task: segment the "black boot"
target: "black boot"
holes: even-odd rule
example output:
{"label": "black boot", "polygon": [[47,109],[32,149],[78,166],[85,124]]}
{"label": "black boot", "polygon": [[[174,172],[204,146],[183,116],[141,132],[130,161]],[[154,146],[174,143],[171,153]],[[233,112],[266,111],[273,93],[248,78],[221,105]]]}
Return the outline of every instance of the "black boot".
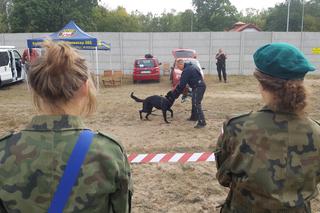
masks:
{"label": "black boot", "polygon": [[204,128],[206,126],[206,122],[204,121],[198,121],[196,126],[193,127],[195,128],[199,128],[197,129]]}
{"label": "black boot", "polygon": [[191,121],[197,121],[198,120],[198,116],[194,108],[193,110],[192,108],[191,112],[191,116],[186,120]]}
{"label": "black boot", "polygon": [[197,121],[198,119],[194,117],[191,116],[191,117],[186,120],[190,121]]}

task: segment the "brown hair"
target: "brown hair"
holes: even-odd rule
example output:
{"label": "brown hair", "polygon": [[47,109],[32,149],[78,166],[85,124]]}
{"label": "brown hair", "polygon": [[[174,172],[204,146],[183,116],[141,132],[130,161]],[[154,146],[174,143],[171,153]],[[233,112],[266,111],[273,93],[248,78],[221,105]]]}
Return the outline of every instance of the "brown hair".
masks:
{"label": "brown hair", "polygon": [[76,50],[64,42],[56,43],[49,41],[45,41],[42,46],[45,48],[45,54],[37,59],[32,65],[28,76],[28,80],[33,91],[33,96],[34,104],[38,110],[43,110],[42,105],[43,102],[50,106],[53,112],[60,112],[64,113],[60,105],[65,104],[73,98],[75,94],[86,81],[88,80],[89,85],[88,100],[86,105],[81,109],[81,114],[88,115],[95,111],[96,107],[96,99],[95,88],[91,76],[84,58],[79,55]]}
{"label": "brown hair", "polygon": [[255,78],[259,81],[263,89],[269,92],[273,95],[273,99],[271,103],[268,103],[268,105],[271,109],[275,111],[286,112],[294,113],[301,116],[305,114],[305,109],[307,105],[307,93],[305,88],[303,84],[303,80],[286,80],[272,77],[263,73],[259,71],[255,71],[254,74]]}

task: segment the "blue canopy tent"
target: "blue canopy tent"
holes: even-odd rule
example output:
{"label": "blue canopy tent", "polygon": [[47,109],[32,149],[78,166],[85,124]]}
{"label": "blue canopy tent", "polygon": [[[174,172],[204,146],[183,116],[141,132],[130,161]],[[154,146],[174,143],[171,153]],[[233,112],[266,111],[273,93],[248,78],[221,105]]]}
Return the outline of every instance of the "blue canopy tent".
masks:
{"label": "blue canopy tent", "polygon": [[[98,50],[109,51],[111,50],[111,44],[109,43],[104,42],[106,41],[97,40],[97,48]],[[78,46],[75,48],[82,50],[95,50],[95,46]]]}
{"label": "blue canopy tent", "polygon": [[[97,49],[100,51],[111,51],[111,43],[108,43],[104,41],[98,40],[97,42]],[[90,46],[78,46],[75,48],[82,50],[95,50],[96,48],[96,47]],[[109,59],[110,67],[112,67],[111,53],[110,55],[109,53]]]}
{"label": "blue canopy tent", "polygon": [[42,38],[27,39],[27,42],[28,48],[41,48],[41,43],[46,40],[61,41],[63,41],[78,49],[83,50],[95,50],[96,52],[96,71],[97,83],[97,87],[99,90],[99,82],[98,59],[98,50],[110,50],[110,44],[100,41],[98,42],[97,38],[94,37],[88,34],[83,31],[76,25],[74,21],[71,21],[59,31]]}
{"label": "blue canopy tent", "polygon": [[27,40],[28,48],[39,48],[41,47],[41,43],[45,40],[50,39],[54,41],[64,41],[71,45],[76,47],[79,46],[79,47],[84,46],[93,47],[97,47],[97,38],[91,36],[83,31],[76,25],[74,21],[71,21],[59,31],[55,33],[50,34],[49,36],[42,38],[29,39]]}

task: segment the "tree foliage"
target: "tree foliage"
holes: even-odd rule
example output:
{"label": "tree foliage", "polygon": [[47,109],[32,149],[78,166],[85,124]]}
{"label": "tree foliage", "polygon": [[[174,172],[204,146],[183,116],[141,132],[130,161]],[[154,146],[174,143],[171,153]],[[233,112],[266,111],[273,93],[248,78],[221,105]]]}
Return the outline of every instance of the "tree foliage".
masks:
{"label": "tree foliage", "polygon": [[12,11],[9,18],[9,24],[10,22],[12,32],[42,32],[55,31],[60,29],[60,28],[71,20],[75,20],[79,25],[85,29],[92,24],[92,20],[91,20],[93,8],[97,6],[98,4],[97,0],[27,0],[29,1],[21,0],[13,0],[13,6]]}
{"label": "tree foliage", "polygon": [[[286,2],[277,5],[273,8],[269,9],[269,14],[266,20],[265,30],[268,31],[286,31],[287,21],[287,17],[288,5]],[[290,10],[289,15],[289,31],[299,31],[301,30],[302,10],[302,4],[300,0],[291,0]]]}
{"label": "tree foliage", "polygon": [[[129,14],[123,6],[112,10],[98,4],[101,0],[0,0],[0,32],[53,32],[58,30],[71,20],[73,20],[82,28],[86,31],[109,32],[177,32],[200,31],[222,31],[227,30],[232,27],[234,23],[240,21],[253,24],[265,31],[286,31],[288,4],[288,0],[283,0],[283,2],[265,10],[260,11],[252,8],[248,8],[242,12],[238,12],[234,5],[231,4],[229,0],[192,0],[193,8],[177,13],[174,9],[168,12],[164,11],[159,15],[150,13],[146,14],[136,11]],[[291,0],[290,13],[289,31],[300,31],[303,23],[303,30],[316,32],[320,30],[320,0]],[[303,6],[302,2],[304,2],[304,21],[302,24],[302,10]]]}
{"label": "tree foliage", "polygon": [[101,6],[97,6],[93,11],[93,19],[94,31],[103,32],[103,31],[116,32],[132,32],[137,31],[140,27],[138,23],[138,19],[137,17],[133,15],[129,15],[125,9],[126,8],[120,7],[119,7],[115,10],[109,11],[105,8]]}
{"label": "tree foliage", "polygon": [[303,26],[304,31],[319,32],[320,30],[320,0],[310,0],[312,1],[307,2],[305,6],[305,13],[304,24],[304,28]]}
{"label": "tree foliage", "polygon": [[201,31],[222,31],[236,22],[237,9],[231,4],[229,0],[193,0],[192,2],[194,7],[195,7],[197,14],[197,22],[198,30]]}
{"label": "tree foliage", "polygon": [[254,24],[261,29],[264,29],[266,24],[267,11],[260,11],[256,9],[252,8],[246,8],[244,12],[240,12],[238,15],[237,20],[241,21],[241,22]]}

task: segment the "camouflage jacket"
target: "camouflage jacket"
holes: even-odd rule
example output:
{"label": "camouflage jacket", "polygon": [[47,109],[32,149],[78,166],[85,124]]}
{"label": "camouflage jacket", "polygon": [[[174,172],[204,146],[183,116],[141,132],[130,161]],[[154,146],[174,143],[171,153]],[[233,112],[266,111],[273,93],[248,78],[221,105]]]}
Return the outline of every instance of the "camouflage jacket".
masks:
{"label": "camouflage jacket", "polygon": [[[79,117],[66,115],[60,116],[35,116],[30,124],[23,131],[13,134],[8,134],[0,139],[0,198],[2,202],[0,206],[0,212],[31,213],[36,213],[47,212],[55,191],[66,166],[67,162],[80,133],[85,127],[83,123]],[[94,135],[93,141],[87,154],[86,158],[65,208],[63,213],[77,213],[86,212],[91,213],[110,212],[125,213],[130,211],[131,205],[132,186],[130,174],[130,170],[126,154],[120,144],[110,137],[99,132]]]}
{"label": "camouflage jacket", "polygon": [[220,184],[226,187],[230,187],[230,191],[222,212],[293,212],[307,212],[304,205],[308,205],[310,200],[318,194],[317,185],[320,181],[320,128],[318,123],[308,118],[300,118],[294,114],[282,113],[275,113],[266,107],[259,111],[235,117],[224,123],[223,130],[218,140],[216,151],[217,178]]}

